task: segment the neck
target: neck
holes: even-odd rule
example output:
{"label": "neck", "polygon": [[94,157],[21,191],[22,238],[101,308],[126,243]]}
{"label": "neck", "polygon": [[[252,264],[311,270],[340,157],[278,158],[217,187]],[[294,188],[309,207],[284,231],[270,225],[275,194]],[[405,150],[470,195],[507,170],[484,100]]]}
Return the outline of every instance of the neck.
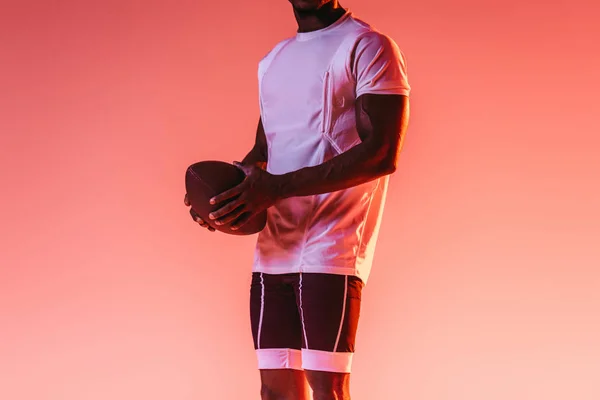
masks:
{"label": "neck", "polygon": [[345,14],[346,10],[340,6],[337,0],[334,0],[327,3],[317,10],[306,11],[294,9],[295,16],[298,26],[298,32],[310,32],[325,28],[336,22],[339,18]]}

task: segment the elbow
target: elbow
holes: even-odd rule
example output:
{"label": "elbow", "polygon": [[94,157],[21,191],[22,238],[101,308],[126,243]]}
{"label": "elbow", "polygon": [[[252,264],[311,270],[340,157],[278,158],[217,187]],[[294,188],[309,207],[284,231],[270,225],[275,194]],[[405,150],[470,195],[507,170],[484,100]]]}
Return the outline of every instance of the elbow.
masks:
{"label": "elbow", "polygon": [[395,160],[386,160],[382,162],[381,162],[379,166],[379,175],[382,176],[390,175],[396,172],[397,168],[397,164]]}
{"label": "elbow", "polygon": [[390,175],[396,172],[397,168],[398,153],[398,149],[394,146],[382,146],[376,154],[374,158],[376,161],[376,174],[379,176],[383,176]]}
{"label": "elbow", "polygon": [[397,168],[397,164],[395,161],[388,164],[387,163],[384,170],[385,174],[386,175],[390,175],[396,172]]}
{"label": "elbow", "polygon": [[375,140],[374,138],[370,138],[367,140],[363,141],[362,145],[365,152],[366,158],[368,160],[365,165],[370,172],[376,178],[392,174],[397,171],[397,163],[400,147],[400,141]]}
{"label": "elbow", "polygon": [[371,170],[375,178],[378,178],[384,176],[393,174],[397,168],[397,164],[394,158],[386,156],[376,156],[373,157],[370,170]]}

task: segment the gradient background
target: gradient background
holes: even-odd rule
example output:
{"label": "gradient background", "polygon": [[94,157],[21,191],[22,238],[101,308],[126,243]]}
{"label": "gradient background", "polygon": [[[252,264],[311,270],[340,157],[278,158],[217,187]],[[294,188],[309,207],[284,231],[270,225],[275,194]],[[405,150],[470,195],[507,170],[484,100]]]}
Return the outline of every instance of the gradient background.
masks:
{"label": "gradient background", "polygon": [[[248,318],[248,292],[254,237],[233,237],[205,232],[192,223],[183,204],[185,167],[201,159],[240,160],[252,146],[258,114],[256,71],[257,63],[277,41],[294,33],[295,25],[288,1],[47,1],[2,1],[0,11],[0,236],[0,398],[4,400],[258,399],[259,383]],[[413,400],[600,399],[600,188],[599,133],[600,48],[599,7],[590,1],[552,1],[543,6],[523,1],[346,0],[342,4],[395,39],[407,57],[412,94],[412,120],[398,171],[392,179],[374,267],[365,295],[352,386],[354,400]]]}

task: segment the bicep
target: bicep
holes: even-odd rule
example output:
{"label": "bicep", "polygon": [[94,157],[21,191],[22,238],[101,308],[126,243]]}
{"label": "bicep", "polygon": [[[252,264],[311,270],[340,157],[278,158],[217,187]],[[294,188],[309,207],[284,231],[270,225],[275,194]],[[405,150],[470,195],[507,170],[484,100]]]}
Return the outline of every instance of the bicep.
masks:
{"label": "bicep", "polygon": [[362,142],[370,142],[378,144],[388,144],[395,145],[400,143],[407,128],[409,115],[409,99],[406,95],[388,94],[384,95],[380,94],[363,94],[357,100],[355,106],[356,125],[359,136]]}
{"label": "bicep", "polygon": [[403,55],[398,47],[392,39],[378,32],[371,32],[360,39],[356,47],[353,71],[356,81],[356,119],[359,136],[363,142],[370,141],[376,145],[400,142],[408,121],[408,98],[410,91],[406,71],[406,63]]}

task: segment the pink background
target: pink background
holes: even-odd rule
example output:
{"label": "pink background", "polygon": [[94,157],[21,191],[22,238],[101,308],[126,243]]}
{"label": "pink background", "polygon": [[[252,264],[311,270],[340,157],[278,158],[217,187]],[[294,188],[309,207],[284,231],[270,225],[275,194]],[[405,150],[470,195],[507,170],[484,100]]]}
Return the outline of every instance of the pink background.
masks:
{"label": "pink background", "polygon": [[[6,400],[257,399],[259,386],[248,318],[248,289],[254,237],[233,237],[205,232],[193,224],[182,202],[184,168],[202,159],[240,160],[250,148],[258,115],[256,63],[279,40],[294,33],[295,25],[288,1],[37,1],[3,1],[0,11],[0,304],[0,398]],[[365,293],[352,386],[354,399],[415,400],[600,399],[600,188],[599,133],[600,50],[599,6],[590,1],[551,1],[543,7],[527,1],[373,1],[347,0],[342,4],[395,39],[407,57],[412,94],[412,118],[398,172],[393,176],[372,276]]]}

